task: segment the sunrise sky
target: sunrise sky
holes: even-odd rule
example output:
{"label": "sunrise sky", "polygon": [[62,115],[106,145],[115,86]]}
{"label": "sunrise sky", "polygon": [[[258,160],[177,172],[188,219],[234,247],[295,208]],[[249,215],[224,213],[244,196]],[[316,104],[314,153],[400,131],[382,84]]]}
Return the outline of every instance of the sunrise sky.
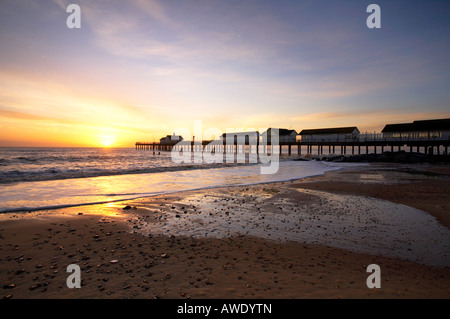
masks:
{"label": "sunrise sky", "polygon": [[[241,129],[275,127],[301,129],[356,125],[362,131],[380,131],[385,124],[417,120],[450,117],[450,18],[450,1],[387,1],[337,0],[286,1],[240,0],[139,0],[121,1],[45,0],[39,1],[1,0],[0,8],[0,146],[105,146],[132,147],[136,141],[154,141],[180,127],[192,128],[195,120],[202,120],[204,129],[209,127]],[[366,25],[366,8],[371,2],[381,6],[382,29],[368,29]],[[66,8],[71,2],[81,6],[81,29],[68,29]]]}

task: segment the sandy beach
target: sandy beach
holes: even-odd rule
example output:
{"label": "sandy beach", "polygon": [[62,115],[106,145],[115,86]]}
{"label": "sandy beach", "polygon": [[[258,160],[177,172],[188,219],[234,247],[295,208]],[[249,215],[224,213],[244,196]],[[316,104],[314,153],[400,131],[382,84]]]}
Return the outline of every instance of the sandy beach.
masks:
{"label": "sandy beach", "polygon": [[[194,191],[136,199],[131,201],[20,214],[3,214],[0,218],[0,281],[3,298],[284,298],[450,298],[449,197],[450,165],[393,165],[373,164],[329,172],[324,175],[290,182]],[[82,288],[70,290],[66,285],[68,264],[78,264],[81,268]],[[381,289],[368,289],[366,267],[375,263],[381,267]]]}

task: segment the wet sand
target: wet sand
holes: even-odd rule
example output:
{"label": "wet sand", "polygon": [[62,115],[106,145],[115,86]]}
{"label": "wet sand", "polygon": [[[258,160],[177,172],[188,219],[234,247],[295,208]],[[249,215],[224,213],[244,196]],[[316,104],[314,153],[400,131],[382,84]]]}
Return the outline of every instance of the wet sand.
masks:
{"label": "wet sand", "polygon": [[330,172],[325,175],[301,180],[295,185],[306,189],[314,189],[341,194],[348,194],[374,197],[397,203],[407,205],[425,211],[437,218],[438,221],[450,229],[450,206],[449,193],[450,171],[449,165],[437,165],[435,166],[427,164],[417,165],[400,165],[389,167],[382,164],[372,164],[369,169],[360,171],[356,170],[352,170],[336,172]]}
{"label": "wet sand", "polygon": [[[380,218],[373,226],[368,242],[387,243],[387,252],[391,242],[397,257],[382,256],[374,251],[360,253],[349,240],[337,247],[321,240],[336,232],[335,238],[348,239],[360,231],[342,232],[344,226],[361,228],[348,219],[338,224],[339,211],[350,210],[365,222],[369,222],[367,211],[354,205],[388,205],[406,214],[413,213],[431,225],[445,236],[448,231],[449,193],[449,166],[391,167],[373,165],[348,169],[294,182],[188,192],[142,199],[127,202],[24,214],[9,214],[0,217],[0,282],[3,298],[450,298],[450,269],[446,262],[449,252],[437,250],[435,254],[444,265],[434,265],[432,260],[414,260],[415,254],[422,255],[422,242],[412,242],[412,246],[393,245],[395,240],[418,237],[412,235],[417,229],[403,229],[405,237],[387,238],[385,226],[393,227],[401,222],[384,221],[384,212],[378,208],[371,212]],[[74,263],[81,267],[82,289],[70,289],[66,287],[67,266]],[[370,289],[366,287],[367,266],[374,263],[381,267],[381,289]],[[423,243],[433,243],[444,248],[447,240],[435,231]],[[302,219],[293,221],[293,215]],[[131,209],[123,209],[128,204]]]}

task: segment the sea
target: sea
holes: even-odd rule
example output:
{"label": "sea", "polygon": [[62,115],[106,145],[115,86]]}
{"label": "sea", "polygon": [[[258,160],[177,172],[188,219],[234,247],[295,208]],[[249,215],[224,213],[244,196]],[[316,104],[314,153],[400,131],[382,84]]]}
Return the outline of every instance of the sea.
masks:
{"label": "sea", "polygon": [[314,161],[300,161],[290,157],[280,157],[279,168],[275,174],[261,174],[261,163],[217,163],[209,164],[202,162],[175,163],[172,159],[171,152],[157,152],[138,150],[131,148],[16,148],[0,147],[0,213],[17,212],[27,212],[46,209],[54,209],[73,206],[96,204],[185,191],[229,186],[248,185],[294,180],[323,174],[328,171],[339,169],[349,164]]}

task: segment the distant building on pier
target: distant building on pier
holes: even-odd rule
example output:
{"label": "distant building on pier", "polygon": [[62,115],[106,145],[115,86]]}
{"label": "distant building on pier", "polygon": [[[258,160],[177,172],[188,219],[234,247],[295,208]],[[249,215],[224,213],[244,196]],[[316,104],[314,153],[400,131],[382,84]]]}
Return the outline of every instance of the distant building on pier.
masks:
{"label": "distant building on pier", "polygon": [[270,144],[274,134],[278,135],[278,142],[281,143],[295,143],[297,138],[298,134],[295,130],[286,129],[278,128],[269,128],[268,130],[261,134],[261,142],[266,142]]}
{"label": "distant building on pier", "polygon": [[410,123],[392,124],[387,124],[382,131],[383,137],[386,138],[409,139],[450,139],[450,118],[445,119],[421,120]]}
{"label": "distant building on pier", "polygon": [[345,142],[358,141],[359,136],[360,132],[357,127],[340,127],[338,128],[333,128],[311,129],[306,129],[302,130],[299,134],[301,138],[301,142]]}
{"label": "distant building on pier", "polygon": [[176,136],[174,132],[173,135],[167,135],[167,136],[160,139],[160,144],[170,145],[175,144],[176,144],[184,139],[182,138],[184,137],[177,135]]}

